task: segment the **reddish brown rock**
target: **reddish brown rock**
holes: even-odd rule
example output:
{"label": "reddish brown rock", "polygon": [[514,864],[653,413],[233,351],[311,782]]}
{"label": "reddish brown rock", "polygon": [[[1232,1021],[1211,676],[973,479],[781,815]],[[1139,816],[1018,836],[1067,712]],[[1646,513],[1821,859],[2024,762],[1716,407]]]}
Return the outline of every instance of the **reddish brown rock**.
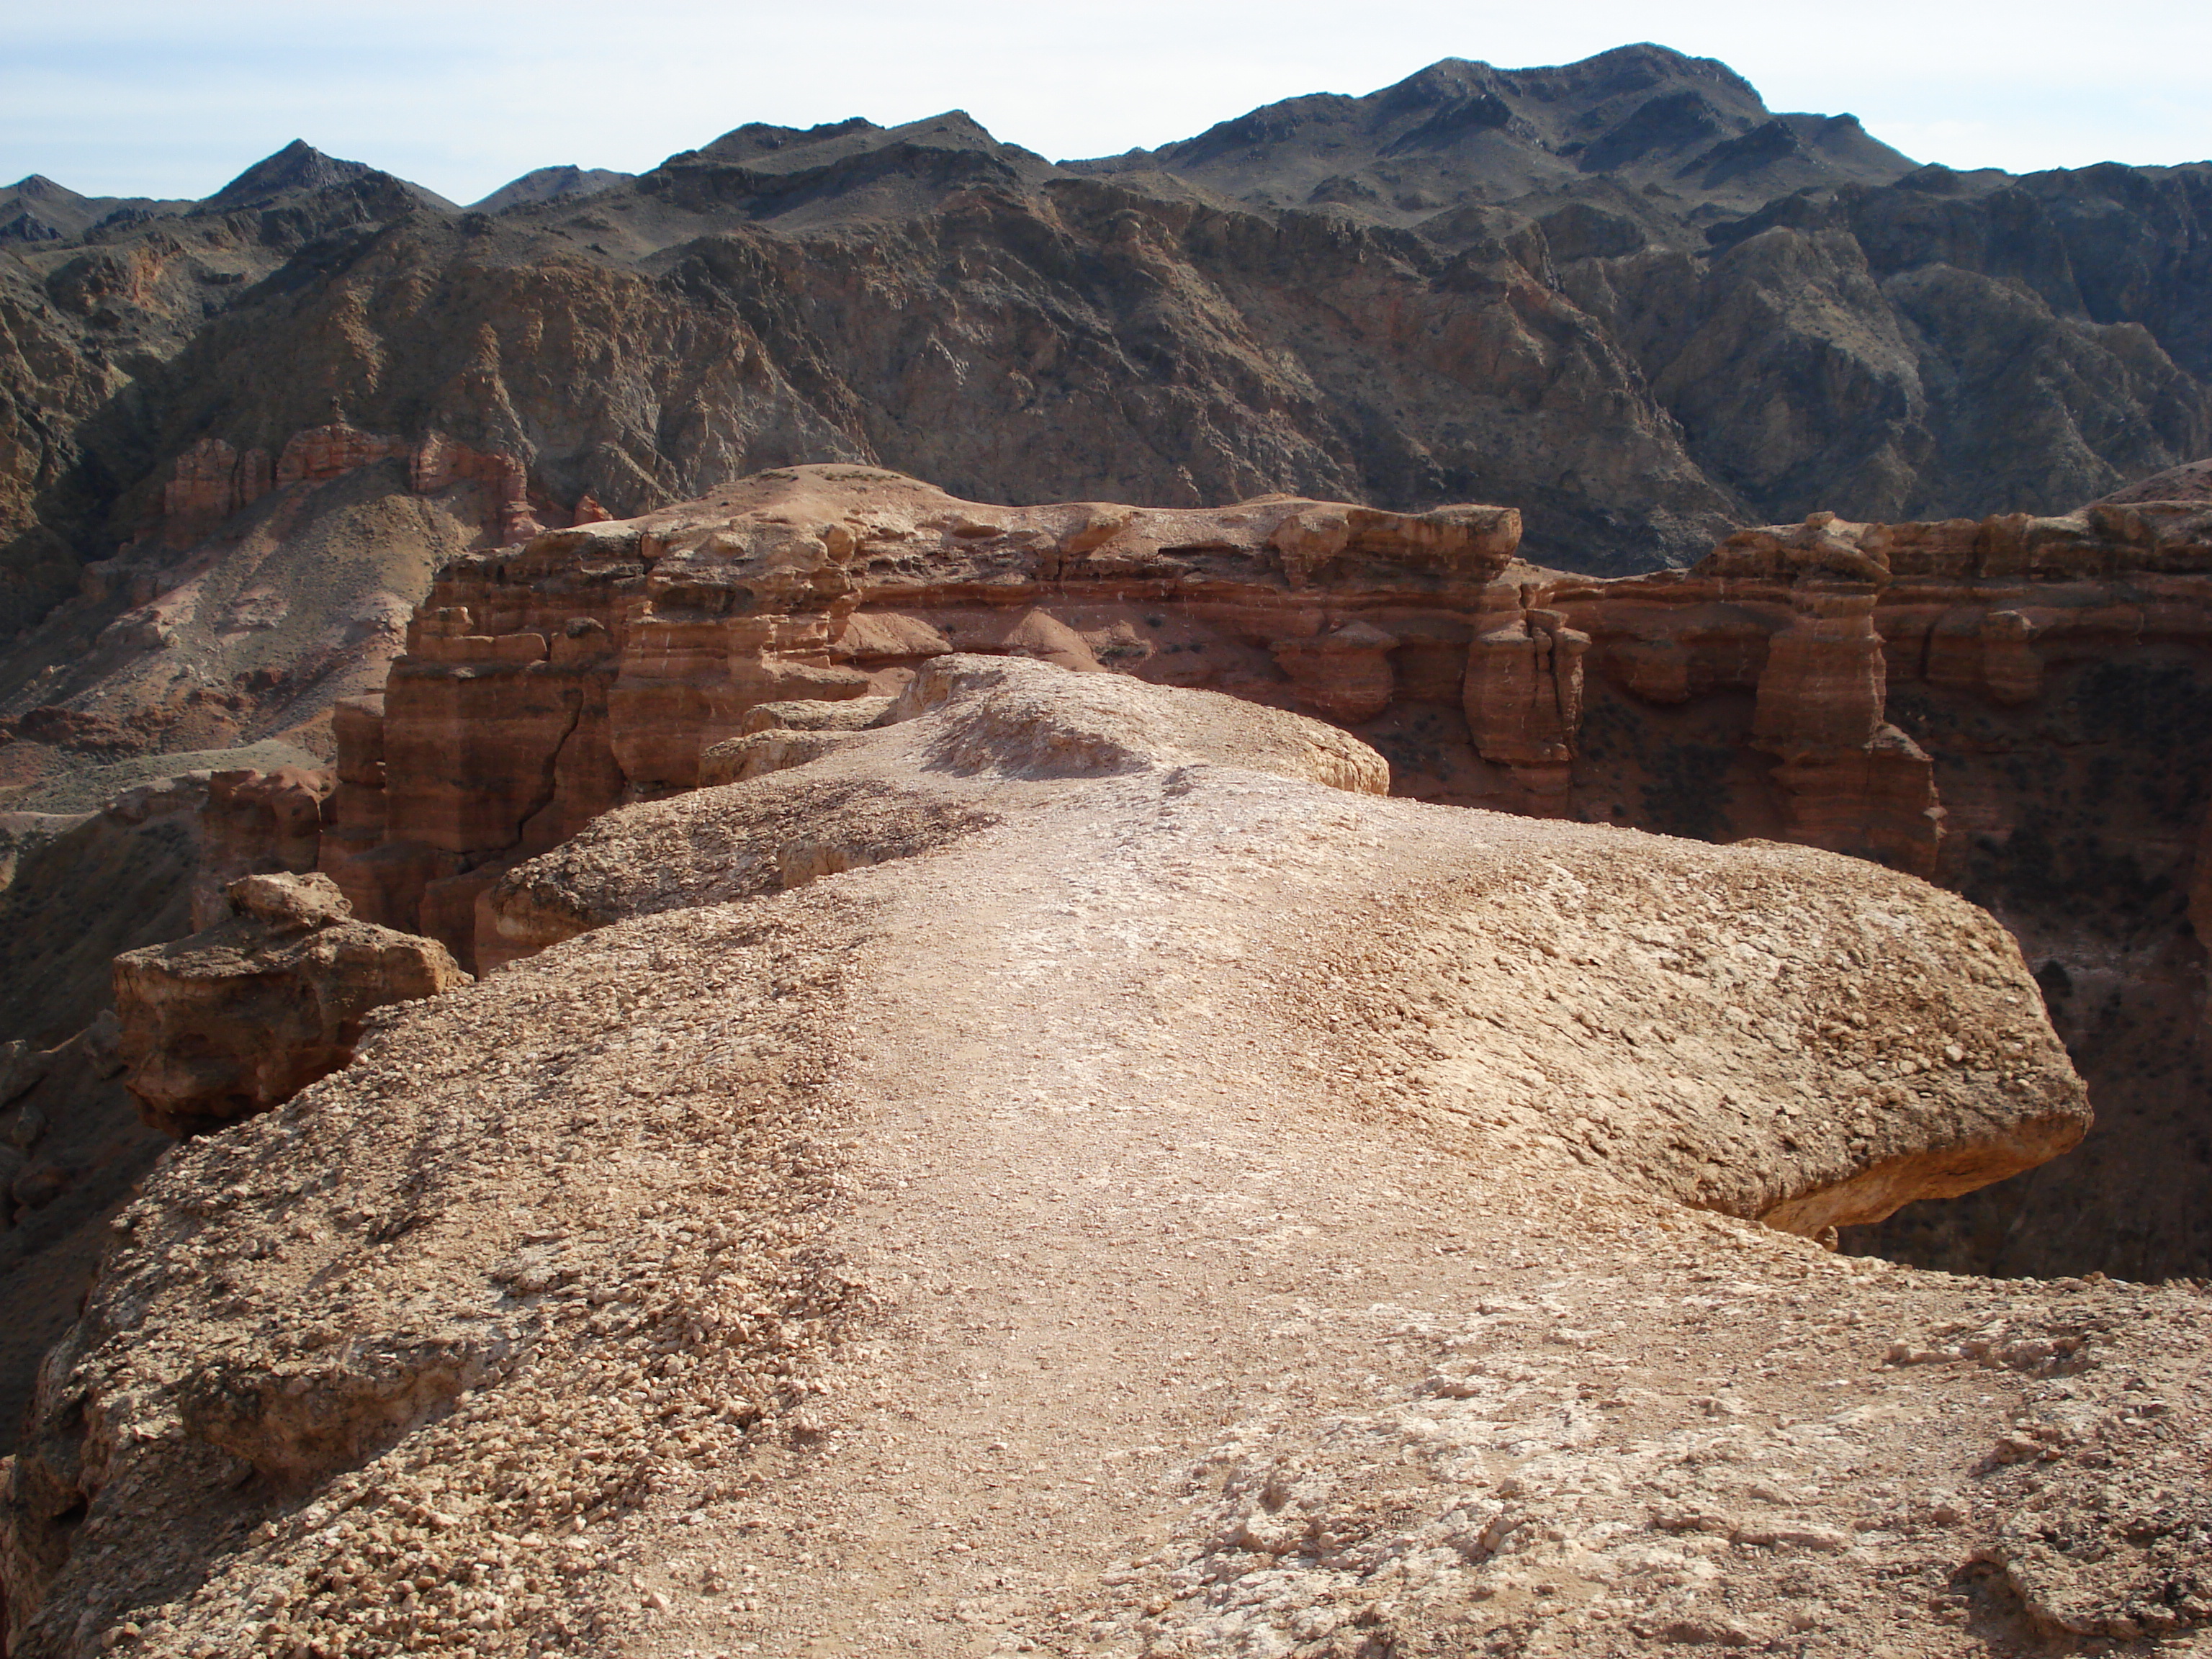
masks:
{"label": "reddish brown rock", "polygon": [[433,495],[463,481],[483,485],[487,491],[487,534],[498,544],[513,543],[541,532],[544,527],[532,515],[527,495],[527,469],[520,459],[507,452],[477,452],[434,432],[416,447],[410,458],[410,485],[418,495]]}
{"label": "reddish brown rock", "polygon": [[293,435],[283,447],[276,463],[274,483],[280,489],[295,483],[324,482],[364,465],[405,453],[406,447],[402,440],[367,433],[341,422],[307,429]]}
{"label": "reddish brown rock", "polygon": [[1565,813],[1571,780],[1571,766],[1583,707],[1583,658],[1590,645],[1590,635],[1566,625],[1561,611],[1523,605],[1528,593],[1510,583],[1497,583],[1488,591],[1468,648],[1462,702],[1474,747],[1484,760],[1506,767],[1528,797],[1521,808],[1551,816]]}
{"label": "reddish brown rock", "polygon": [[[417,441],[364,431],[341,422],[301,430],[286,441],[273,467],[265,450],[239,451],[218,437],[202,437],[177,458],[160,496],[162,540],[172,549],[189,548],[229,517],[268,494],[271,489],[325,483],[381,460],[404,459],[409,486],[416,495],[434,495],[464,483],[480,488],[485,544],[513,544],[544,530],[529,500],[527,466],[521,459],[504,450],[479,451],[434,431]],[[603,520],[609,515],[587,494],[579,504],[575,522]]]}
{"label": "reddish brown rock", "polygon": [[1822,573],[1802,577],[1792,591],[1792,622],[1771,640],[1765,668],[1759,677],[1752,742],[1780,759],[1774,775],[1786,794],[1787,839],[1834,850],[1876,853],[1894,866],[1926,876],[1935,869],[1942,819],[1929,758],[1909,737],[1883,720],[1887,690],[1884,641],[1874,628],[1876,586],[1833,581]]}
{"label": "reddish brown rock", "polygon": [[268,1109],[350,1060],[366,1014],[378,1006],[431,996],[469,981],[446,951],[434,941],[356,921],[336,886],[322,875],[258,874],[232,882],[225,891],[230,914],[218,924],[173,943],[125,952],[114,960],[114,987],[126,1084],[148,1124],[176,1134],[195,1133]]}
{"label": "reddish brown rock", "polygon": [[1893,678],[2017,708],[2038,696],[2049,660],[2143,633],[2143,600],[2116,601],[2107,576],[2123,556],[2155,566],[2136,580],[2177,583],[2159,622],[2196,639],[2207,632],[2203,585],[2182,571],[2212,567],[2200,517],[2122,507],[2065,517],[1869,526],[1817,514],[1804,524],[1735,534],[1695,570],[1601,581],[1513,564],[1514,514],[1472,506],[1411,516],[1278,495],[1202,513],[1078,503],[1016,509],[959,501],[896,473],[824,465],[773,471],[640,520],[585,524],[447,566],[391,676],[381,719],[358,705],[337,721],[342,781],[323,864],[369,916],[431,930],[467,951],[477,872],[547,849],[611,806],[696,786],[702,753],[750,730],[749,710],[791,699],[836,701],[896,692],[920,663],[951,650],[1025,655],[1306,708],[1377,735],[1409,734],[1401,787],[1434,799],[1652,823],[1648,787],[1635,781],[1664,753],[1586,755],[1583,728],[1595,708],[1609,733],[1682,708],[1681,725],[1720,720],[1705,748],[1729,759],[1729,784],[1695,803],[1719,833],[1773,835],[1934,872],[1946,823],[1928,737],[1889,718]]}
{"label": "reddish brown rock", "polygon": [[775,471],[644,519],[584,525],[448,564],[391,676],[381,718],[364,706],[338,720],[342,778],[321,861],[368,919],[439,937],[465,962],[488,929],[485,896],[506,872],[610,810],[793,757],[790,741],[745,745],[702,773],[701,754],[746,734],[767,704],[860,702],[897,692],[922,665],[953,651],[1026,656],[1327,714],[1389,755],[1397,792],[1435,801],[1630,825],[1709,840],[1795,840],[1926,874],[1997,913],[2036,962],[2076,963],[2082,991],[2062,1018],[2109,1125],[2042,1184],[2084,1170],[2064,1228],[2015,1224],[2002,1187],[1925,1240],[1926,1259],[2060,1271],[2097,1240],[2136,1239],[2102,1261],[2138,1274],[2212,1259],[2185,1157],[2207,985],[2185,915],[2207,822],[2212,727],[2190,713],[2212,701],[2212,521],[2199,504],[2116,503],[2060,516],[1869,526],[1827,516],[1732,535],[1695,569],[1601,580],[1515,562],[1510,514],[1473,507],[1413,516],[1279,496],[1200,512],[1072,503],[1018,508],[966,501],[878,469],[830,465]]}
{"label": "reddish brown rock", "polygon": [[219,439],[204,436],[176,459],[173,479],[162,487],[163,540],[173,548],[188,547],[222,520],[264,495],[271,487],[271,471],[267,452],[257,448],[240,453]]}
{"label": "reddish brown rock", "polygon": [[[954,649],[1028,656],[1089,672],[1104,667],[1282,702],[1319,697],[1342,720],[1370,718],[1391,702],[1400,635],[1368,611],[1419,597],[1418,614],[1436,612],[1456,584],[1489,580],[1509,560],[1518,518],[1502,508],[1466,507],[1405,516],[1282,497],[1208,512],[1148,510],[1081,503],[1015,509],[962,501],[899,475],[857,467],[807,467],[762,475],[710,498],[634,521],[584,524],[538,536],[522,548],[450,565],[413,623],[378,714],[356,704],[337,720],[342,780],[322,864],[368,917],[431,931],[465,954],[474,930],[459,898],[482,887],[475,874],[548,849],[613,805],[696,786],[702,751],[744,734],[762,706],[880,698],[905,685],[917,664]],[[1430,655],[1464,651],[1464,634],[1426,614],[1419,647]],[[1402,566],[1415,591],[1392,592]],[[1457,680],[1430,694],[1456,697]]]}
{"label": "reddish brown rock", "polygon": [[1314,637],[1285,639],[1273,645],[1273,653],[1286,675],[1301,705],[1326,718],[1355,725],[1378,716],[1389,707],[1396,689],[1390,656],[1401,642],[1397,636],[1356,619]]}
{"label": "reddish brown rock", "polygon": [[200,810],[200,864],[193,890],[193,920],[198,927],[214,926],[229,913],[224,890],[240,877],[263,872],[304,873],[315,869],[319,854],[324,805],[336,781],[331,772],[285,766],[267,773],[246,769],[217,772],[209,775],[207,799]]}

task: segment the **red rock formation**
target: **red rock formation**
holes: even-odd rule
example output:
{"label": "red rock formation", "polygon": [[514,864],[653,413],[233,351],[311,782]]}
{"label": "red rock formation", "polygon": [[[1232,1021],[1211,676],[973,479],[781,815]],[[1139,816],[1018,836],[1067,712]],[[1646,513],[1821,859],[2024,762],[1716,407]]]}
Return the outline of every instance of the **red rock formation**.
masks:
{"label": "red rock formation", "polygon": [[[432,933],[466,957],[479,893],[514,861],[556,844],[610,805],[694,787],[703,748],[743,733],[755,706],[895,691],[918,662],[951,649],[1031,655],[1298,707],[1364,730],[1431,733],[1407,753],[1419,793],[1528,811],[1651,821],[1619,802],[1659,757],[1589,758],[1582,732],[1593,695],[1610,729],[1672,706],[1711,721],[1735,781],[1704,802],[1716,834],[1767,833],[1934,873],[1945,823],[1930,751],[1887,715],[1893,678],[2015,706],[2033,696],[2059,642],[2142,630],[2153,602],[2162,626],[2204,637],[2207,585],[2179,571],[2212,567],[2199,516],[2110,507],[2064,519],[1880,526],[1813,520],[1732,537],[1696,570],[1601,581],[1510,565],[1517,521],[1503,509],[1459,507],[1416,517],[1276,496],[1203,513],[1085,504],[1012,509],[959,501],[897,475],[847,466],[776,471],[641,520],[580,526],[448,567],[392,670],[381,715],[356,704],[338,722],[341,784],[323,863],[366,915]],[[2112,578],[2124,559],[2149,567],[2128,580],[2166,585],[2169,597],[2117,599]]]}
{"label": "red rock formation", "polygon": [[1299,703],[1326,718],[1355,725],[1378,716],[1389,706],[1396,689],[1389,654],[1401,643],[1397,636],[1355,619],[1323,634],[1278,641],[1272,651],[1290,682]]}
{"label": "red rock formation", "polygon": [[502,544],[526,539],[544,529],[532,515],[527,498],[527,469],[522,461],[507,452],[478,452],[434,433],[415,449],[410,459],[410,487],[419,495],[432,495],[462,481],[484,485],[490,496],[490,517],[495,521],[489,532]]}
{"label": "red rock formation", "polygon": [[[514,862],[557,844],[609,807],[699,783],[702,750],[750,731],[757,707],[896,693],[921,662],[951,651],[1024,654],[1300,708],[1351,726],[1390,758],[1399,792],[1456,804],[1604,821],[1719,841],[1758,836],[1804,842],[1928,875],[1995,910],[2036,959],[2081,963],[2077,1054],[2110,1122],[2068,1169],[2116,1159],[2073,1207],[2109,1237],[2141,1236],[2109,1261],[2139,1274],[2212,1258],[2194,1188],[2112,1211],[2128,1181],[2165,1181],[2183,1152],[2173,1127],[2201,1118],[2193,1073],[2207,1002],[2203,952],[2185,921],[2190,891],[2208,915],[2211,772],[2212,641],[2212,512],[2199,501],[2106,504],[2064,516],[1881,526],[1814,520],[1733,535],[1695,569],[1604,580],[1515,563],[1513,514],[1474,507],[1413,517],[1277,496],[1200,513],[1077,503],[1015,509],[960,501],[896,474],[842,465],[774,471],[638,520],[584,524],[447,566],[391,674],[382,713],[357,706],[337,721],[342,770],[321,862],[368,918],[441,938],[465,961],[491,927],[482,896]],[[1999,1217],[2000,1188],[1948,1261],[2065,1270],[2061,1235]],[[714,779],[768,763],[719,752]]]}
{"label": "red rock formation", "polygon": [[[204,436],[178,457],[161,498],[161,540],[171,549],[185,549],[202,539],[228,518],[276,488],[325,483],[374,463],[403,456],[408,462],[410,486],[418,495],[434,495],[465,483],[483,491],[483,534],[487,546],[524,541],[544,530],[528,498],[527,465],[522,459],[505,451],[477,451],[434,432],[414,446],[401,438],[371,434],[340,422],[305,429],[287,441],[272,471],[266,451],[251,448],[241,454],[221,439]],[[605,521],[607,513],[587,495],[579,504],[577,522]]]}
{"label": "red rock formation", "polygon": [[1583,706],[1583,658],[1591,642],[1589,635],[1565,625],[1563,612],[1525,603],[1531,590],[1499,581],[1486,591],[1468,653],[1463,695],[1466,718],[1475,750],[1484,760],[1505,767],[1528,797],[1522,808],[1547,817],[1567,811],[1573,755]]}
{"label": "red rock formation", "polygon": [[1875,585],[1835,582],[1809,573],[1792,589],[1792,621],[1770,641],[1766,667],[1759,678],[1752,742],[1780,759],[1775,775],[1788,796],[1788,840],[1845,851],[1876,850],[1888,862],[1923,875],[1932,873],[1941,831],[1932,763],[1911,738],[1883,720],[1887,694],[1884,642],[1875,629]]}
{"label": "red rock formation", "polygon": [[248,769],[216,772],[209,776],[207,799],[199,811],[201,842],[198,874],[193,890],[194,927],[211,927],[228,913],[223,890],[240,877],[261,872],[307,872],[315,870],[319,854],[325,799],[333,792],[333,775],[323,771],[286,766],[267,773]]}
{"label": "red rock formation", "polygon": [[215,925],[173,943],[125,952],[114,960],[114,985],[126,1084],[148,1124],[172,1133],[198,1133],[270,1108],[350,1060],[367,1012],[392,1003],[428,997],[468,981],[435,942],[356,921],[335,887],[322,875],[258,874],[232,882],[225,890],[226,915]]}
{"label": "red rock formation", "polygon": [[220,439],[204,436],[177,459],[172,480],[164,486],[162,499],[163,541],[173,549],[185,547],[201,538],[223,520],[264,495],[271,486],[270,459],[264,449],[249,449],[241,454]]}
{"label": "red rock formation", "polygon": [[275,476],[276,487],[282,488],[295,483],[324,482],[360,467],[405,453],[402,440],[366,433],[341,422],[306,429],[293,435],[286,443],[277,460]]}

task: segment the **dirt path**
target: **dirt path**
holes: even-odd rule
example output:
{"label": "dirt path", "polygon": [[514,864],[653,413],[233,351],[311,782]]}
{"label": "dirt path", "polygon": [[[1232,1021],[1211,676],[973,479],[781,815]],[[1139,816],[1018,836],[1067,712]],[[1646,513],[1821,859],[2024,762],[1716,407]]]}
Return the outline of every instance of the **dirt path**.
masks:
{"label": "dirt path", "polygon": [[[841,1084],[859,1133],[858,1190],[840,1240],[893,1310],[876,1358],[819,1409],[820,1437],[763,1466],[745,1497],[689,1511],[639,1551],[637,1654],[1382,1653],[1419,1632],[1455,1650],[1594,1652],[1653,1638],[1840,1652],[1954,1650],[1959,1636],[2027,1640],[2017,1601],[1969,1563],[1970,1474],[2027,1407],[2030,1385],[2013,1370],[1886,1367],[1891,1348],[1968,1304],[2009,1307],[2020,1296],[1831,1256],[1802,1241],[1660,1204],[1577,1164],[1548,1137],[1465,1155],[1391,1109],[1389,1058],[1304,1024],[1283,978],[1325,969],[1329,945],[1379,921],[1346,901],[1346,851],[1362,858],[1356,890],[1388,897],[1445,873],[1406,842],[1347,849],[1343,825],[1313,825],[1259,780],[1190,805],[1130,786],[1108,810],[1095,787],[1023,834],[1022,880],[987,893],[904,884],[885,927],[917,945],[874,966],[856,1002],[882,1030],[931,1032],[926,1054],[860,1066]],[[935,933],[963,942],[956,956],[921,947]]]}
{"label": "dirt path", "polygon": [[1846,1258],[1735,1215],[1844,1213],[1861,1197],[2031,1157],[2080,1100],[2019,955],[1986,915],[1911,879],[1803,848],[1730,848],[1443,809],[1321,787],[1342,735],[1250,706],[1038,667],[947,659],[944,700],[810,768],[613,814],[533,867],[529,914],[558,943],[477,985],[401,1010],[346,1072],[164,1165],[131,1212],[7,1484],[7,1565],[27,1659],[458,1655],[662,1659],[892,1652],[1364,1659],[1417,1654],[1595,1655],[1705,1644],[1808,1656],[2023,1654],[2054,1639],[2187,1642],[2212,1619],[2207,1297],[2196,1288],[1966,1281]]}

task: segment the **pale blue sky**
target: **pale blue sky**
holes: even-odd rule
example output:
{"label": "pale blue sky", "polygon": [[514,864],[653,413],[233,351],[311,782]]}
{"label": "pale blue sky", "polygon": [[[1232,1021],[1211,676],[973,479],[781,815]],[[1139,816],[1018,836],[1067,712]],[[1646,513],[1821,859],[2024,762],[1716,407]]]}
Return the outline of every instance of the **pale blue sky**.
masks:
{"label": "pale blue sky", "polygon": [[1365,93],[1447,55],[1509,66],[1563,62],[1640,39],[1729,61],[1778,109],[1856,112],[1877,136],[1922,160],[2023,170],[2109,160],[2161,164],[2212,158],[2212,6],[2175,0],[1962,4],[1954,0],[1792,5],[1774,0],[1598,0],[1550,8],[1417,0],[830,0],[775,4],[644,0],[623,7],[573,0],[366,0],[343,9],[253,0],[181,7],[171,0],[0,0],[0,183],[37,171],[85,193],[201,196],[296,136],[331,154],[380,166],[465,202],[536,166],[565,162],[637,171],[750,119],[803,125],[859,114],[888,124],[963,106],[1000,137],[1057,158],[1101,154],[1187,136],[1260,103],[1314,90]]}

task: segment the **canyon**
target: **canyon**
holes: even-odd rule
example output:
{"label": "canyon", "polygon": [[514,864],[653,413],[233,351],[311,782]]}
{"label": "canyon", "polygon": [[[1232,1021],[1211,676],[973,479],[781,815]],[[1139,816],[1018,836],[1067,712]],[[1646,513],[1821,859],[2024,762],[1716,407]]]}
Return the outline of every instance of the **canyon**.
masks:
{"label": "canyon", "polygon": [[[2080,1149],[2012,1179],[1840,1231],[1841,1247],[1956,1271],[2158,1279],[2206,1267],[2204,877],[2208,519],[2204,467],[2179,469],[2074,514],[1875,526],[1828,518],[1734,534],[1692,569],[1594,579],[1526,562],[1514,509],[1459,505],[1416,515],[1283,495],[1194,512],[1093,502],[1017,508],[968,501],[880,468],[819,465],[778,470],[634,521],[596,518],[449,558],[410,620],[352,666],[356,687],[386,658],[380,690],[331,702],[332,767],[207,771],[139,788],[93,815],[21,813],[3,980],[33,1091],[12,1109],[8,1287],[27,1310],[7,1387],[20,1400],[99,1248],[100,1221],[164,1143],[138,1125],[229,1118],[222,1087],[157,1107],[131,1092],[110,1014],[110,959],[226,923],[225,886],[254,872],[322,872],[360,927],[421,937],[457,971],[490,972],[574,933],[570,903],[541,904],[526,872],[612,810],[811,763],[861,737],[925,664],[979,650],[1231,695],[1339,724],[1386,757],[1393,792],[1437,804],[1621,825],[1711,842],[1793,841],[1887,864],[1965,894],[2011,928],[2090,1090],[2099,1122]],[[896,823],[845,845],[799,812],[771,846],[732,849],[733,897],[872,861],[911,839]],[[317,439],[356,465],[313,484],[301,505],[392,465],[368,434]],[[351,1053],[351,1036],[317,1048],[269,1103]],[[465,495],[457,527],[488,542],[500,521]],[[214,538],[234,538],[260,504],[241,503]],[[202,1055],[240,1047],[211,1026]]]}
{"label": "canyon", "polygon": [[[2206,1621],[2203,1295],[2196,1286],[1961,1279],[1830,1253],[1806,1237],[2039,1161],[2081,1133],[2087,1103],[2013,939],[1973,905],[1869,860],[1771,842],[1727,846],[1388,798],[1383,758],[1337,726],[1237,697],[1012,656],[935,654],[872,720],[840,730],[821,699],[786,700],[797,732],[842,738],[810,761],[611,810],[493,891],[536,946],[488,977],[372,1014],[352,1064],[165,1162],[125,1211],[83,1316],[44,1367],[30,1431],[0,1486],[0,1554],[13,1654],[676,1653],[735,1650],[1358,1655],[1395,1649],[1554,1653],[1702,1645],[1966,1654],[2087,1642],[2186,1645]],[[1444,568],[1497,558],[1508,522],[1494,510],[1395,528]],[[269,876],[233,896],[328,911],[313,878]]]}
{"label": "canyon", "polygon": [[1371,95],[1291,99],[1151,151],[1054,163],[951,113],[902,125],[742,126],[641,174],[544,167],[470,207],[295,143],[201,203],[84,198],[34,175],[0,197],[0,1654],[777,1651],[1286,1655],[1638,1650],[1650,1644],[1940,1654],[2192,1643],[2212,1613],[2202,1322],[2212,1256],[2212,460],[2211,165],[2006,174],[1917,166],[1843,116],[1775,113],[1724,64],[1641,46],[1546,70],[1446,60]]}
{"label": "canyon", "polygon": [[2185,470],[2138,499],[2052,517],[1869,526],[1831,519],[1735,533],[1692,569],[1596,580],[1526,563],[1511,509],[1462,506],[1411,515],[1285,496],[1193,512],[1088,502],[1020,509],[966,501],[880,470],[820,465],[780,470],[641,520],[586,524],[455,561],[442,570],[380,695],[338,706],[337,772],[318,860],[363,920],[436,938],[471,969],[496,968],[519,948],[496,906],[503,881],[616,806],[692,789],[709,754],[734,778],[744,749],[775,744],[782,764],[830,750],[840,738],[750,730],[788,699],[829,700],[877,714],[921,664],[950,652],[1008,653],[1299,710],[1345,726],[1389,759],[1393,792],[1440,804],[1617,824],[1713,842],[1773,839],[1829,848],[1936,880],[1990,909],[2021,939],[2097,1103],[2100,1126],[2080,1153],[1973,1198],[1909,1212],[1851,1244],[1962,1270],[2155,1277],[2202,1271],[2212,1255],[2203,1218],[2212,1170],[2202,1054],[2206,980],[2191,912],[2202,916],[2212,732],[2202,718],[2212,623],[2212,510]]}

